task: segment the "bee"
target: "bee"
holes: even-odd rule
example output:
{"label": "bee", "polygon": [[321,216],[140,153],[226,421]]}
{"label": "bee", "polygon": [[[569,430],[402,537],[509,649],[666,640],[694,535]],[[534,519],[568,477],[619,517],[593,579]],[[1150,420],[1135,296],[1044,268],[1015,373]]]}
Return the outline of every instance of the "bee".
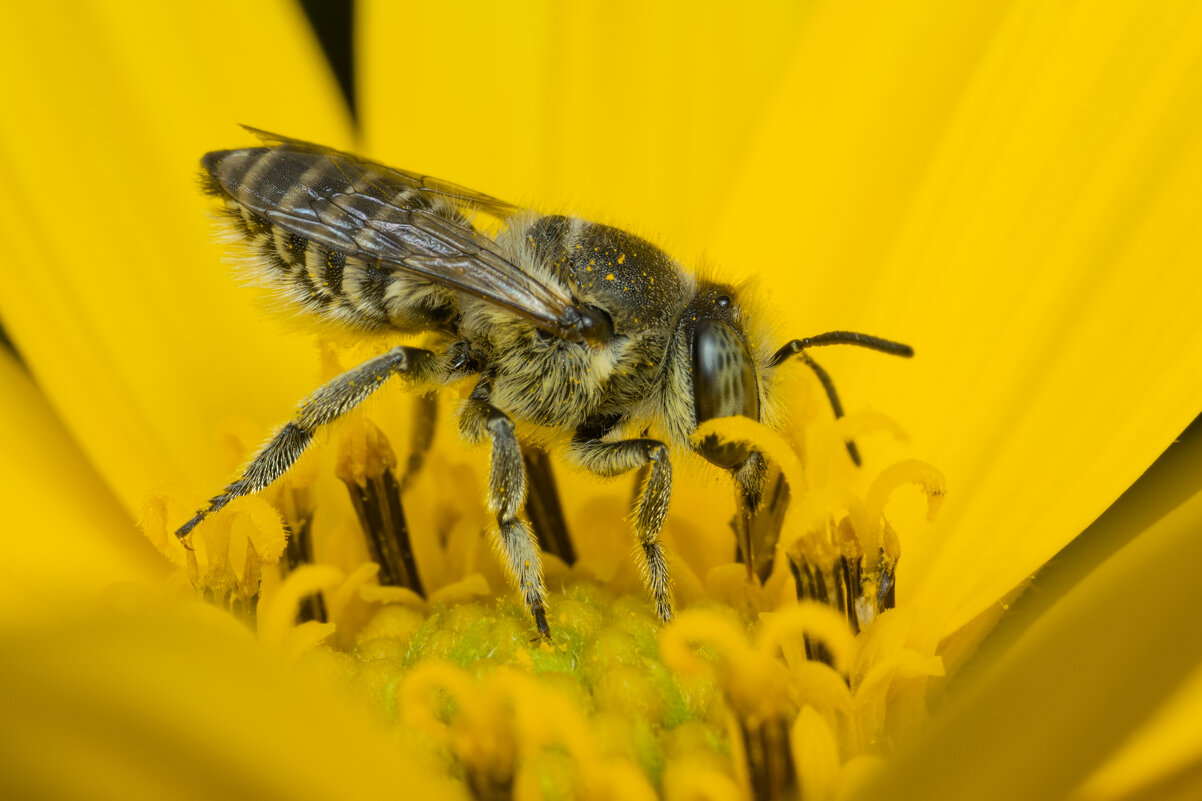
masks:
{"label": "bee", "polygon": [[[788,342],[774,351],[753,338],[735,287],[697,277],[653,243],[616,227],[561,215],[543,215],[456,185],[290,138],[250,129],[263,143],[258,147],[210,152],[201,158],[206,191],[222,202],[241,239],[257,252],[259,279],[286,302],[317,317],[354,330],[427,334],[428,347],[394,346],[314,390],[228,486],[176,532],[182,540],[205,518],[238,497],[263,490],[290,469],[320,429],[345,415],[395,375],[424,392],[474,377],[474,388],[458,412],[459,430],[470,443],[492,443],[487,505],[495,516],[500,552],[542,638],[550,636],[538,540],[520,512],[527,496],[527,476],[515,423],[559,434],[567,461],[603,477],[642,472],[631,520],[642,557],[645,584],[661,621],[673,618],[672,587],[661,538],[672,489],[671,451],[691,451],[731,474],[743,509],[755,512],[765,491],[765,459],[750,447],[709,437],[695,443],[690,435],[706,420],[736,415],[769,422],[777,369],[795,355],[818,375],[837,417],[843,412],[830,378],[806,351],[840,342],[911,357],[908,345],[843,330]],[[480,221],[495,221],[491,233]]]}

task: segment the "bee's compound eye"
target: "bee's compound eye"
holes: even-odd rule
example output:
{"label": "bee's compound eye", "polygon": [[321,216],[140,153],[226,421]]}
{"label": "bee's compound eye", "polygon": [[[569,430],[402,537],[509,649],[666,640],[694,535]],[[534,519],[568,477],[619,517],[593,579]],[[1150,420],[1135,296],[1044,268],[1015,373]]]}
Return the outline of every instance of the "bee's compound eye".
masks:
{"label": "bee's compound eye", "polygon": [[594,306],[580,306],[581,318],[580,330],[586,340],[592,345],[603,345],[612,340],[615,334],[612,318],[606,311]]}
{"label": "bee's compound eye", "polygon": [[[757,380],[754,362],[746,344],[739,333],[721,321],[706,318],[698,321],[694,330],[692,347],[693,365],[693,398],[697,425],[709,419],[739,415],[759,420],[759,402]],[[708,439],[698,448],[702,455],[713,464],[729,469],[741,464],[750,452],[746,447],[730,443],[720,443]]]}

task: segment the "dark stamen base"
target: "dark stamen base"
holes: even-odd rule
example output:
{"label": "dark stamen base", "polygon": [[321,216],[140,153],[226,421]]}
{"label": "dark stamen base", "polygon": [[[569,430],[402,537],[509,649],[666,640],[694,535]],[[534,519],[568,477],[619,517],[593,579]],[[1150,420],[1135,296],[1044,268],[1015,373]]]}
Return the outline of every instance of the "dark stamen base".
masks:
{"label": "dark stamen base", "polygon": [[[798,599],[815,601],[834,609],[844,616],[852,633],[856,634],[878,614],[893,607],[895,592],[895,564],[882,552],[870,569],[865,569],[863,558],[858,556],[841,556],[829,567],[821,567],[797,556],[789,556],[789,566],[794,578]],[[805,643],[807,658],[833,665],[830,653],[822,643],[813,641],[807,637]]]}
{"label": "dark stamen base", "polygon": [[771,801],[775,799],[796,798],[797,775],[789,740],[789,727],[785,718],[771,718],[751,728],[744,720],[739,721],[746,756],[752,796],[757,801]]}
{"label": "dark stamen base", "polygon": [[525,511],[537,538],[540,549],[545,553],[553,554],[570,566],[576,561],[576,554],[567,527],[550,458],[546,452],[532,446],[526,446],[523,451],[528,483]]}
{"label": "dark stamen base", "polygon": [[[286,490],[280,500],[280,509],[290,532],[282,560],[282,568],[285,575],[295,570],[301,565],[314,563],[314,549],[312,535],[312,511],[308,504],[307,493],[301,490]],[[327,612],[323,596],[320,592],[302,598],[295,621],[299,624],[311,621],[327,622]]]}
{"label": "dark stamen base", "polygon": [[383,586],[404,587],[424,597],[424,589],[418,572],[401,498],[401,487],[395,472],[396,458],[384,434],[372,424],[366,422],[362,439],[347,440],[343,446],[336,473],[347,489],[364,533],[371,558],[379,566],[378,581]]}
{"label": "dark stamen base", "polygon": [[409,530],[404,516],[400,494],[400,486],[391,467],[385,467],[379,475],[364,477],[361,483],[343,478],[364,532],[371,557],[380,566],[379,583],[385,586],[405,587],[424,596],[424,592],[412,550]]}

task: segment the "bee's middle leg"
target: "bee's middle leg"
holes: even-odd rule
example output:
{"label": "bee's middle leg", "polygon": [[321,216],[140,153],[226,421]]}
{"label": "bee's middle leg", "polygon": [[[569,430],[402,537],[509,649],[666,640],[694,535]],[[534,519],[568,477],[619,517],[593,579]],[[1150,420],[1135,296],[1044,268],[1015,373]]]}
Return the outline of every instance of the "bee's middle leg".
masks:
{"label": "bee's middle leg", "polygon": [[483,380],[472,393],[460,414],[460,430],[467,441],[478,442],[488,435],[492,442],[488,503],[498,522],[500,547],[516,580],[541,636],[549,638],[550,632],[546,617],[546,594],[541,565],[541,557],[534,533],[529,524],[518,517],[526,497],[526,477],[521,450],[511,418],[489,402],[489,385]]}
{"label": "bee's middle leg", "polygon": [[660,619],[667,624],[673,617],[670,576],[660,537],[660,532],[668,510],[671,493],[671,466],[667,445],[657,440],[645,438],[608,442],[598,439],[593,427],[586,424],[573,439],[567,454],[573,462],[599,475],[611,477],[646,466],[651,467],[635,502],[634,527],[646,561],[645,583],[653,599]]}

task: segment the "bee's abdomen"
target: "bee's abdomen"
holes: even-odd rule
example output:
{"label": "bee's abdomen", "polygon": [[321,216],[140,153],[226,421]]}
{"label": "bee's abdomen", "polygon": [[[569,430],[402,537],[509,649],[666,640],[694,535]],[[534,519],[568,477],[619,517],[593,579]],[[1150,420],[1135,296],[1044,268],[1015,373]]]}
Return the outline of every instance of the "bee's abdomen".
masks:
{"label": "bee's abdomen", "polygon": [[203,158],[205,191],[224,201],[226,216],[233,225],[235,234],[252,250],[253,258],[248,266],[256,280],[312,314],[360,329],[398,328],[426,329],[447,316],[445,295],[427,283],[397,272],[389,265],[352,254],[267,218],[274,210],[293,216],[318,192],[339,192],[337,171],[327,160],[303,158],[306,154],[281,152],[268,147],[207,153]]}

